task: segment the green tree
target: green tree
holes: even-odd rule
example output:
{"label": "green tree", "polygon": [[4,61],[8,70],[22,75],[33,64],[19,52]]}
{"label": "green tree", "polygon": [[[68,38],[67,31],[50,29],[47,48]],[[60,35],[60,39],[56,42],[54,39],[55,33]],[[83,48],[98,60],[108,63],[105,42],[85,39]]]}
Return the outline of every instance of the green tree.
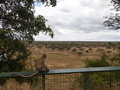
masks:
{"label": "green tree", "polygon": [[75,53],[77,51],[74,47],[74,49],[72,49],[72,52]]}
{"label": "green tree", "polygon": [[116,13],[111,15],[110,17],[106,17],[107,20],[104,22],[104,25],[110,28],[111,29],[116,29],[114,30],[120,29],[120,0],[111,0],[111,3],[113,3],[113,7],[115,8],[113,8],[116,12]]}
{"label": "green tree", "polygon": [[84,53],[81,52],[78,52],[77,53],[79,56]]}
{"label": "green tree", "polygon": [[102,67],[109,66],[111,65],[107,62],[109,58],[104,52],[103,55],[98,59],[94,60],[86,59],[84,62],[86,63],[86,67]]}
{"label": "green tree", "polygon": [[[40,33],[38,32],[42,32],[43,34],[47,34],[52,37],[55,35],[50,27],[51,26],[47,26],[46,23],[47,20],[41,15],[36,16],[36,17],[34,16],[35,10],[34,11],[35,4],[36,2],[41,3],[42,3],[46,6],[56,6],[56,0],[0,0],[0,72],[20,71],[26,70],[25,66],[27,58],[30,56],[30,52],[26,47],[25,42],[31,42],[34,40],[33,35],[36,35]],[[0,81],[4,81],[2,80],[0,80]]]}
{"label": "green tree", "polygon": [[[120,79],[120,72],[97,72],[95,73],[90,73],[82,74],[76,78],[76,82],[79,82],[81,87],[83,87],[83,85],[81,81],[82,79],[82,81],[87,78],[89,79],[89,87],[90,85],[89,89],[91,90],[94,90],[99,89],[97,90],[101,89],[106,90],[111,90],[113,87],[114,89],[115,90],[117,86],[120,86],[116,83],[119,83]],[[110,57],[108,56],[104,53],[103,54],[99,59],[94,60],[86,59],[84,62],[86,63],[86,67],[101,67],[116,66],[120,66],[120,47],[117,48],[117,53],[114,55]]]}

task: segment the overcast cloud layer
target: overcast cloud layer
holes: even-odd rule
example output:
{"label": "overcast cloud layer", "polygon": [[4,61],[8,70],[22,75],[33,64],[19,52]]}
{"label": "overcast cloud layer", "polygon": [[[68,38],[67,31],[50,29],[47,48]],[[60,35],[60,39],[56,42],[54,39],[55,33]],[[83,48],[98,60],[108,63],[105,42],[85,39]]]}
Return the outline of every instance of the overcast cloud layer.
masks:
{"label": "overcast cloud layer", "polygon": [[110,10],[112,7],[111,3],[110,5],[110,0],[57,0],[57,6],[55,7],[45,7],[45,6],[37,3],[35,8],[36,12],[35,15],[43,15],[48,21],[47,20],[47,25],[50,25],[53,30],[55,35],[53,39],[49,36],[44,35],[40,33],[39,35],[34,37],[36,39],[34,40],[43,41],[120,41],[120,32],[118,31],[113,30],[109,30],[108,27],[104,27],[103,23],[105,20],[106,19],[102,17],[109,16],[112,11]]}

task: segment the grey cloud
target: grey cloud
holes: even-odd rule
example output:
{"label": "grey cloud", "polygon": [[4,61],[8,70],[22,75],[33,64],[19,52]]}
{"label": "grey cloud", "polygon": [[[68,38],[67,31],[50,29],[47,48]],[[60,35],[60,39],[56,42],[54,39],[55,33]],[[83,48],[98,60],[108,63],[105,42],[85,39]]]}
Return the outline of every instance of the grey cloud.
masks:
{"label": "grey cloud", "polygon": [[[95,38],[99,38],[100,41],[102,37],[99,37],[99,32],[104,32],[109,29],[105,27],[104,27],[103,23],[105,19],[102,17],[109,15],[110,11],[110,7],[108,7],[109,1],[109,0],[103,2],[102,0],[91,0],[93,1],[87,0],[60,0],[58,4],[55,8],[48,8],[40,7],[41,14],[47,18],[48,20],[47,24],[50,25],[54,32],[56,36],[55,36],[54,40],[61,40],[63,39],[58,37],[63,37],[67,40],[69,40],[71,36],[72,37],[75,39],[73,40],[79,40],[79,38],[81,38],[83,40],[90,39],[86,37],[89,36],[92,38],[89,40],[93,40]],[[79,33],[81,35],[83,34],[87,36],[85,37],[84,36],[82,37],[84,38],[79,37]],[[113,34],[111,40],[115,39]],[[94,31],[94,34],[97,33],[97,35],[93,35],[93,33]],[[71,34],[67,36],[66,34],[69,34],[70,32]],[[109,35],[107,35],[105,36],[109,38]],[[120,35],[116,35],[119,37]],[[109,32],[111,36],[111,34],[109,31],[108,34]],[[75,36],[77,36],[77,37],[73,37]],[[37,13],[39,14],[38,11]],[[39,10],[38,8],[37,10]],[[46,36],[45,38],[47,38]],[[94,37],[91,37],[92,36]]]}
{"label": "grey cloud", "polygon": [[71,13],[72,11],[68,9],[63,8],[62,7],[61,12],[66,13]]}

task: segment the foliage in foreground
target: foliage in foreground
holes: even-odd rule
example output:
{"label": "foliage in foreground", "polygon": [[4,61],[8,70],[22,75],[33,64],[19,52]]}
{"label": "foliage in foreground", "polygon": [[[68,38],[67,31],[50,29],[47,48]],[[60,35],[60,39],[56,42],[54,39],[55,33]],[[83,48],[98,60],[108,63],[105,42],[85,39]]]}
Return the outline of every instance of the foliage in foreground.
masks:
{"label": "foliage in foreground", "polygon": [[[56,6],[56,0],[49,0],[49,3],[48,0],[0,0],[0,73],[5,72],[10,72],[23,71],[27,70],[26,68],[27,64],[26,63],[31,53],[30,52],[25,44],[25,42],[29,42],[29,43],[33,41],[33,36],[39,34],[39,32],[41,32],[50,36],[53,37],[54,34],[50,26],[47,26],[46,23],[47,20],[41,15],[35,16],[34,14],[35,12],[34,7],[36,2],[42,3],[46,5],[47,6],[51,5],[52,7]],[[7,78],[0,78],[0,84],[2,85],[6,83]],[[19,81],[23,81],[21,78]]]}
{"label": "foliage in foreground", "polygon": [[115,10],[115,14],[112,13],[111,16],[107,17],[106,18],[106,22],[105,20],[104,25],[110,28],[110,29],[119,30],[120,28],[120,0],[111,0],[111,3],[113,3],[113,8],[114,6],[113,10]]}
{"label": "foliage in foreground", "polygon": [[[77,81],[80,85],[80,87],[84,87],[84,83],[83,83],[85,79],[88,79],[89,83],[89,86],[90,90],[102,90],[100,89],[105,90],[109,90],[111,89],[116,90],[116,87],[119,87],[120,89],[119,85],[120,87],[119,82],[120,84],[120,72],[114,71],[116,72],[104,72],[88,73],[82,74],[78,77],[76,79],[76,83]],[[116,66],[120,66],[120,49],[118,46],[118,50],[117,54],[116,54],[111,57],[108,57],[104,52],[103,54],[100,58],[93,61],[94,60],[87,59],[85,60],[86,66],[87,67],[101,67]]]}

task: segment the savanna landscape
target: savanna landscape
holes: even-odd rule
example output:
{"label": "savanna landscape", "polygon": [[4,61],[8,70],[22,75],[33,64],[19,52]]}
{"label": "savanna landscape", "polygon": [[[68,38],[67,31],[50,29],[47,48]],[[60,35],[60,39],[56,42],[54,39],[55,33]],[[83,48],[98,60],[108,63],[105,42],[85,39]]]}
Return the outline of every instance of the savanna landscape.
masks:
{"label": "savanna landscape", "polygon": [[[47,59],[47,65],[50,70],[57,69],[71,69],[76,68],[91,67],[95,67],[93,66],[87,66],[87,63],[85,63],[86,60],[93,61],[100,61],[99,58],[104,54],[110,58],[111,58],[116,54],[119,52],[120,42],[92,42],[68,41],[36,41],[30,44],[26,43],[28,49],[31,51],[31,55],[27,61],[27,69],[30,70],[35,70],[34,61],[38,59],[44,54],[46,54],[48,58]],[[57,78],[55,78],[51,81],[47,81],[49,88],[46,90],[61,90],[60,86],[61,87],[65,90],[69,90],[68,87],[70,87],[68,83],[70,78],[68,80],[67,77],[71,77],[68,75],[63,75],[61,76],[57,75],[56,74]],[[10,80],[9,79],[6,85],[6,89],[5,87],[0,87],[4,90],[15,90],[20,87],[20,89],[18,90],[30,90],[31,88],[29,84],[27,83],[25,83],[21,84],[17,83],[14,85],[13,86],[13,82],[17,82],[13,79]],[[64,81],[65,85],[60,84],[60,82],[57,82],[58,78],[62,78],[63,79],[68,81]],[[110,64],[110,66],[114,66],[118,64],[119,66],[119,63],[116,64],[116,60],[114,64],[112,61],[112,63],[108,61]],[[53,84],[57,83],[57,86],[52,86],[52,84],[49,84],[53,81],[54,81]],[[82,90],[84,89],[80,89],[80,87],[76,89],[72,87],[73,90]],[[16,89],[11,89],[11,85]],[[73,77],[77,77],[73,75],[72,75],[70,76]],[[51,79],[51,76],[48,76],[49,79]],[[94,89],[96,90],[100,90],[100,88],[98,89]],[[99,68],[101,66],[99,65],[98,65]],[[16,88],[16,84],[18,84],[17,86]],[[35,87],[34,89],[37,90]],[[83,83],[83,81],[80,82]],[[115,89],[110,89],[113,90]],[[97,67],[97,65],[95,66]],[[80,78],[79,80],[81,80]],[[79,82],[78,80],[77,82]],[[109,90],[108,88],[107,90]],[[102,64],[101,65],[102,67]],[[73,81],[74,83],[74,80]],[[66,87],[68,88],[65,88]],[[33,90],[33,87],[32,89]]]}
{"label": "savanna landscape", "polygon": [[72,68],[78,68],[85,67],[85,65],[84,60],[87,59],[96,60],[94,59],[100,58],[100,56],[104,53],[106,53],[109,57],[115,54],[116,52],[117,54],[117,49],[119,46],[119,42],[74,42],[76,41],[72,42],[68,41],[69,42],[61,41],[52,42],[42,41],[37,41],[35,42],[29,46],[29,48],[32,53],[31,57],[35,59],[38,59],[43,53],[47,54],[48,58],[47,63],[49,68],[52,69],[60,69],[65,68],[63,69]]}
{"label": "savanna landscape", "polygon": [[[120,28],[120,0],[59,0],[0,0],[0,90],[89,90],[120,90],[120,36],[119,32]],[[89,72],[91,67],[95,70],[101,68],[101,72]],[[22,77],[17,74],[20,74],[27,76],[33,74],[34,71],[36,74],[28,78]],[[48,67],[47,71],[53,71],[53,73],[43,71]],[[104,68],[109,68],[109,70],[103,72]],[[65,69],[69,70],[71,73],[67,74]],[[87,72],[80,72],[79,70],[84,71],[86,68]],[[37,69],[36,62],[39,61]],[[38,70],[40,66],[43,70]],[[60,70],[65,72],[60,74]],[[71,71],[75,71],[78,70],[78,71],[74,73]],[[54,71],[58,71],[57,75]]]}

